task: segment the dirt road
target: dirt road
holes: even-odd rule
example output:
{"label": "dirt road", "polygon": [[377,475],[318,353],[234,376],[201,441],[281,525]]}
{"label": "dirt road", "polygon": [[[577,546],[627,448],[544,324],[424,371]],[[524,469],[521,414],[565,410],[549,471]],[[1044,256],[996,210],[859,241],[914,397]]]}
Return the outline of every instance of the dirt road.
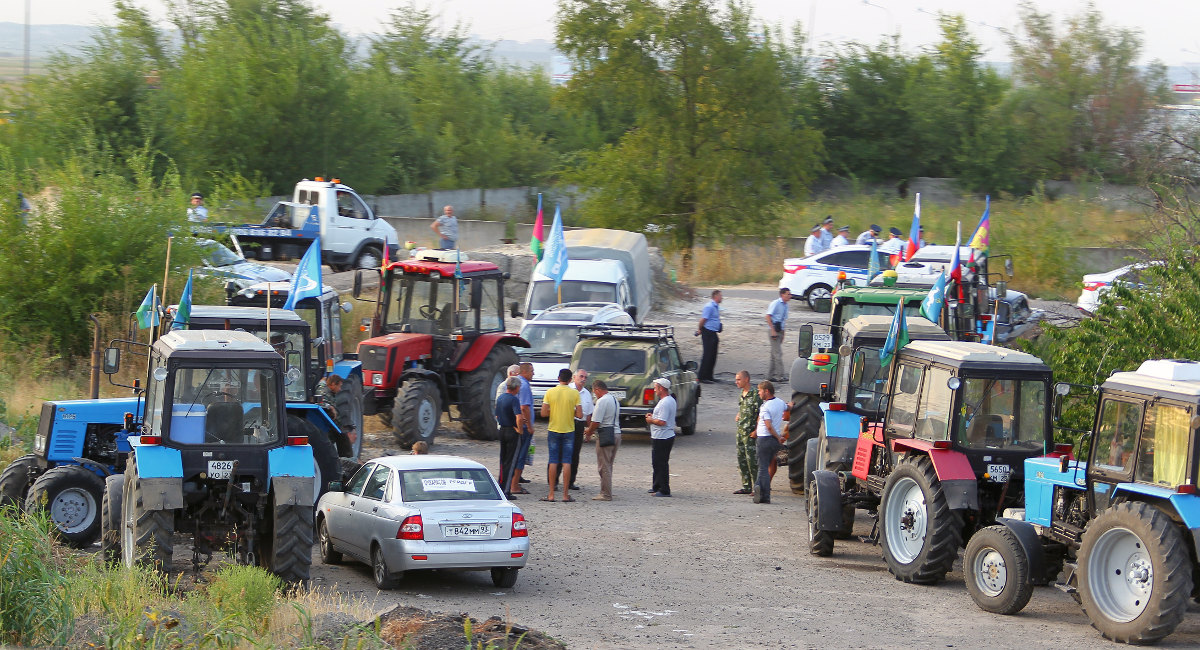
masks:
{"label": "dirt road", "polygon": [[[730,494],[739,487],[732,434],[736,397],[731,373],[745,366],[759,380],[766,365],[766,336],[761,314],[774,291],[767,286],[737,288],[725,299],[725,324],[717,370],[722,383],[705,386],[697,434],[678,438],[672,457],[672,499],[655,499],[645,493],[651,476],[647,435],[628,431],[616,460],[613,502],[593,502],[598,483],[591,447],[585,451],[577,503],[539,503],[547,484],[541,470],[529,472],[531,494],[518,502],[530,522],[533,551],[514,589],[494,589],[486,573],[432,573],[407,577],[395,591],[377,592],[365,565],[323,566],[314,556],[313,582],[385,606],[400,603],[437,611],[464,612],[481,619],[495,614],[543,631],[577,648],[988,647],[1094,647],[1105,643],[1070,597],[1052,588],[1039,588],[1023,614],[1013,617],[992,616],[977,609],[966,592],[959,567],[939,586],[902,585],[888,573],[878,548],[859,541],[838,542],[832,559],[808,555],[804,500],[788,492],[784,470],[775,479],[773,504],[755,506],[748,497]],[[686,359],[699,359],[700,341],[691,335],[702,301],[675,304],[652,319],[675,324]],[[433,452],[466,456],[496,466],[499,444],[471,441],[449,427],[441,431]],[[1200,642],[1200,618],[1194,605],[1190,615],[1163,647],[1196,647]],[[369,422],[366,455],[396,453],[389,434]],[[812,312],[793,302],[791,325],[814,318]],[[872,523],[860,514],[855,533],[867,535]]]}

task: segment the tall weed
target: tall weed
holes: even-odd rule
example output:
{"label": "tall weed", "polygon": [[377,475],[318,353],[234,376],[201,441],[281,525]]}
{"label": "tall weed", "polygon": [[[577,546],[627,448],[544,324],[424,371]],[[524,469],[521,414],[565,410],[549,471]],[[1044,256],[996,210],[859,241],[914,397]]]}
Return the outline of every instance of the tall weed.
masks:
{"label": "tall weed", "polygon": [[0,645],[59,645],[71,636],[73,616],[68,580],[56,563],[59,553],[52,541],[49,520],[43,516],[22,514],[10,507],[0,508]]}

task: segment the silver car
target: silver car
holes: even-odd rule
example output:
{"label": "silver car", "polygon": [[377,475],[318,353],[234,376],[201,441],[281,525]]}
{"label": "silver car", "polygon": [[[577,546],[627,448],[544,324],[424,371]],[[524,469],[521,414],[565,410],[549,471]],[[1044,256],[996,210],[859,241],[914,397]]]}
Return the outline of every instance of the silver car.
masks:
{"label": "silver car", "polygon": [[337,565],[345,554],[372,566],[375,584],[381,589],[393,588],[406,571],[430,569],[490,570],[494,586],[505,588],[514,586],[519,569],[526,565],[529,548],[528,528],[521,510],[507,500],[485,465],[464,458],[438,455],[408,455],[377,458],[364,464],[341,490],[329,490],[318,502],[316,523],[322,562]]}

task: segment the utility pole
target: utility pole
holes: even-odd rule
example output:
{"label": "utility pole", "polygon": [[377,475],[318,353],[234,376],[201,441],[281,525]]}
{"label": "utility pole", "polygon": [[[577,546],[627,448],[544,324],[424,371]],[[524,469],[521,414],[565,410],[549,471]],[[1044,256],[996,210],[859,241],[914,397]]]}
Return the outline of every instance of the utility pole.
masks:
{"label": "utility pole", "polygon": [[23,84],[26,88],[26,92],[31,69],[30,64],[30,41],[31,43],[30,33],[31,0],[25,0],[25,7],[24,44],[24,55]]}

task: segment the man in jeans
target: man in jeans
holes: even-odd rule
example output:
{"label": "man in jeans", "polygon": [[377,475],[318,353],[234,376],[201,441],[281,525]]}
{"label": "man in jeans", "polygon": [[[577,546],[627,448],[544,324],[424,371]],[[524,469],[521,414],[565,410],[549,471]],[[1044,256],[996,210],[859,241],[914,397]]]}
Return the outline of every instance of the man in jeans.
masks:
{"label": "man in jeans", "polygon": [[597,378],[591,386],[596,400],[595,407],[585,433],[584,441],[590,441],[592,436],[596,434],[601,426],[612,426],[614,430],[614,444],[606,447],[600,446],[598,439],[596,448],[598,471],[600,478],[600,494],[592,500],[612,501],[612,476],[615,457],[621,441],[619,422],[620,407],[615,397],[609,393],[605,382]]}
{"label": "man in jeans", "polygon": [[763,381],[758,386],[758,393],[763,402],[759,412],[756,434],[756,448],[758,475],[753,498],[754,503],[770,504],[770,485],[771,479],[770,470],[771,460],[781,447],[785,437],[783,429],[783,414],[787,407],[783,401],[775,396],[775,386],[769,381]]}
{"label": "man in jeans", "polygon": [[771,302],[764,316],[768,329],[770,345],[770,358],[767,379],[771,381],[785,381],[782,358],[782,346],[788,313],[788,303],[791,298],[791,291],[782,287],[779,291],[779,298]]}
{"label": "man in jeans", "polygon": [[523,427],[518,429],[519,434],[515,464],[511,488],[512,494],[530,494],[518,484],[527,481],[522,478],[524,465],[530,464],[529,455],[529,448],[532,444],[534,434],[533,425],[533,397],[530,381],[533,376],[533,364],[526,362],[519,365],[520,374],[518,378],[521,383],[521,387],[518,394],[521,410]]}
{"label": "man in jeans", "polygon": [[506,390],[496,401],[494,413],[499,426],[500,438],[500,483],[507,498],[516,499],[511,493],[519,436],[517,432],[521,425],[521,408],[518,394],[522,385],[517,377],[510,377],[500,385]]}
{"label": "man in jeans", "polygon": [[572,479],[570,463],[573,451],[575,430],[574,419],[582,417],[579,392],[569,384],[572,378],[572,372],[567,368],[561,368],[558,377],[559,384],[545,392],[541,409],[541,415],[548,418],[548,461],[547,474],[549,486],[549,494],[543,501],[554,501],[558,472],[562,470],[562,502],[574,502],[569,493],[569,485]]}
{"label": "man in jeans", "polygon": [[665,378],[658,378],[653,381],[657,403],[652,413],[645,416],[651,432],[652,488],[648,491],[656,497],[671,497],[669,481],[669,460],[675,437],[675,422],[677,406],[676,401],[670,393],[670,381]]}

